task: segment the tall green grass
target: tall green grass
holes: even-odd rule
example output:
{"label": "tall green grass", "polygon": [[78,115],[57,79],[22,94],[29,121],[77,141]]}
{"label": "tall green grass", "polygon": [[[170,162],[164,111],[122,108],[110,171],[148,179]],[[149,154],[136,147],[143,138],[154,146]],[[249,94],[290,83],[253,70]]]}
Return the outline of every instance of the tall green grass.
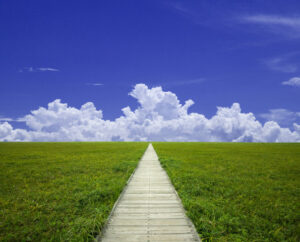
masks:
{"label": "tall green grass", "polygon": [[146,148],[147,143],[108,143],[0,143],[0,241],[92,241],[100,231],[127,180],[133,171]]}
{"label": "tall green grass", "polygon": [[162,164],[167,171],[187,211],[188,215],[194,223],[198,232],[204,241],[300,241],[300,144],[276,144],[232,143],[153,143]]}

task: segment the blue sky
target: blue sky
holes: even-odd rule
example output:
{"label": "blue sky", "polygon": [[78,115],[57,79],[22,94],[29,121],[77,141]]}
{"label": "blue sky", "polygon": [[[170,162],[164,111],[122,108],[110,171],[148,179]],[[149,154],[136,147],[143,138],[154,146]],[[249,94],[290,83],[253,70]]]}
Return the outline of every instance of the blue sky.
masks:
{"label": "blue sky", "polygon": [[121,109],[129,105],[134,110],[139,104],[128,94],[137,83],[144,83],[150,87],[161,86],[163,90],[175,93],[180,101],[192,99],[195,103],[188,111],[204,114],[208,119],[215,114],[217,106],[231,106],[235,101],[240,104],[243,112],[251,112],[262,122],[273,119],[285,127],[292,127],[291,119],[299,124],[300,82],[300,2],[288,0],[258,1],[149,1],[145,0],[119,1],[66,1],[30,0],[26,1],[0,0],[0,64],[0,117],[2,121],[12,119],[11,124],[15,127],[25,127],[24,122],[13,122],[14,119],[20,118],[41,106],[46,107],[48,103],[58,98],[69,105],[78,108],[86,102],[93,102],[96,107],[102,110],[104,119],[113,120],[122,114]]}

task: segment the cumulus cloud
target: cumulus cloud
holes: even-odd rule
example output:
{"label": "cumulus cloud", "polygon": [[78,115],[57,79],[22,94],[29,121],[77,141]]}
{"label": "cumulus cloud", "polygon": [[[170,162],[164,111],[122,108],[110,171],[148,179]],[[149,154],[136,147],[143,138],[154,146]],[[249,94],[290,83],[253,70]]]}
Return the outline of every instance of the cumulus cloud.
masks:
{"label": "cumulus cloud", "polygon": [[108,141],[112,140],[133,141],[221,141],[252,142],[300,142],[300,125],[294,123],[294,131],[287,128],[282,128],[276,121],[269,121],[262,125],[252,113],[243,113],[239,104],[235,103],[230,107],[218,107],[216,113],[211,119],[207,119],[203,114],[188,112],[189,107],[195,103],[191,100],[187,100],[183,105],[175,94],[164,90],[160,87],[149,88],[144,84],[137,84],[129,94],[138,101],[139,105],[134,111],[129,106],[122,109],[123,113],[120,117],[113,121],[103,119],[102,111],[97,109],[91,101],[78,108],[71,107],[64,103],[58,99],[48,104],[48,107],[41,107],[33,111],[23,118],[28,126],[28,130],[22,129],[14,129],[8,122],[0,123],[0,140],[5,141]]}
{"label": "cumulus cloud", "polygon": [[300,87],[300,77],[294,77],[292,78],[287,81],[282,82],[283,85],[297,86]]}

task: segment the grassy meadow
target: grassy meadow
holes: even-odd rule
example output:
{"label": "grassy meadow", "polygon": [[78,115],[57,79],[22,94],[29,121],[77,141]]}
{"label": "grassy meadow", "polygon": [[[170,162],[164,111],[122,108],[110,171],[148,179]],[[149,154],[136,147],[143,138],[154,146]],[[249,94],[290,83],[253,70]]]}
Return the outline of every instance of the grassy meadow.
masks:
{"label": "grassy meadow", "polygon": [[188,213],[203,241],[300,241],[300,144],[268,144],[246,143],[158,143],[152,143],[163,166],[169,175]]}
{"label": "grassy meadow", "polygon": [[115,202],[146,148],[148,143],[128,143],[96,142],[94,143],[0,143],[0,241],[92,241],[101,230]]}

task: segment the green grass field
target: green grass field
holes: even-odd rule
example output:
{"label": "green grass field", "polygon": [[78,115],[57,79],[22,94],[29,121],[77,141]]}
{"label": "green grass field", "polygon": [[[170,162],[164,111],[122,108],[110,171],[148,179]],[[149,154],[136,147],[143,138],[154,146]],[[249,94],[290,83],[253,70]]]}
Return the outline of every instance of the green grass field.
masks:
{"label": "green grass field", "polygon": [[91,241],[99,233],[123,187],[146,149],[148,143],[0,143],[0,241]]}
{"label": "green grass field", "polygon": [[198,232],[203,240],[214,241],[300,241],[300,144],[271,144],[239,143],[152,143],[162,164],[167,171],[187,211],[188,215],[194,223]]}

